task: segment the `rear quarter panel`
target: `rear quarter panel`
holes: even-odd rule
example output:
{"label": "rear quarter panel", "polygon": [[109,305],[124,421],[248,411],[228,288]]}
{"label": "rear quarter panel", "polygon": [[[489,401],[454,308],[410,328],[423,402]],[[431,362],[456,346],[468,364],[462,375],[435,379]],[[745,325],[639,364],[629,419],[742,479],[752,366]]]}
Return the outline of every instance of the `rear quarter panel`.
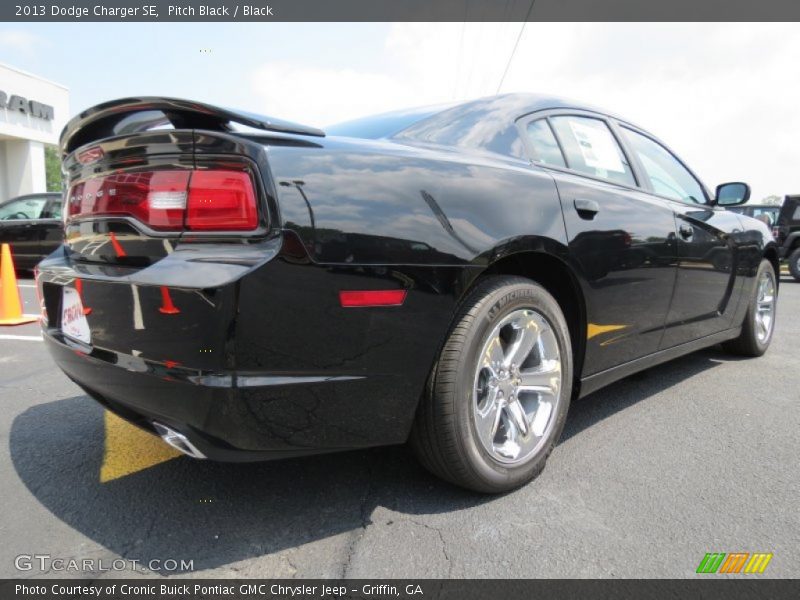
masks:
{"label": "rear quarter panel", "polygon": [[[281,385],[266,384],[243,391],[249,413],[272,427],[254,427],[252,445],[322,447],[364,446],[405,442],[432,366],[449,329],[458,301],[475,277],[504,253],[535,249],[565,248],[565,230],[553,178],[521,161],[385,143],[327,139],[316,147],[269,145],[267,152],[284,230],[282,254],[241,281],[236,336],[236,363],[239,371],[283,376]],[[404,288],[409,293],[402,307],[343,308],[339,305],[338,290]],[[286,380],[303,384],[286,386]]]}
{"label": "rear quarter panel", "polygon": [[517,159],[478,153],[464,153],[379,142],[329,140],[322,148],[271,147],[268,160],[277,185],[283,227],[295,230],[309,249],[312,259],[321,263],[370,264],[477,265],[486,263],[494,249],[504,242],[522,237],[542,237],[565,243],[566,236],[555,184],[549,175]]}

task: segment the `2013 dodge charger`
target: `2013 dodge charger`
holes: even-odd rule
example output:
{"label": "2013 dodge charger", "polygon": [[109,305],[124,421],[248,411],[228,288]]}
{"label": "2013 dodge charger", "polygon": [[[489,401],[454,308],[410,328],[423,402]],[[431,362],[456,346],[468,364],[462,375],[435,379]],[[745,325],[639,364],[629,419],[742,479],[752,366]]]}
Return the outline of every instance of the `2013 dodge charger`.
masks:
{"label": "2013 dodge charger", "polygon": [[64,245],[41,264],[37,275],[46,343],[61,369],[101,404],[194,457],[221,460],[256,460],[410,442],[425,465],[440,477],[474,490],[499,493],[527,482],[541,471],[563,428],[570,402],[628,374],[718,342],[739,355],[758,356],[768,348],[775,324],[778,255],[765,224],[722,208],[747,201],[750,189],[743,183],[722,184],[712,196],[691,170],[656,137],[620,118],[557,98],[509,94],[446,107],[409,110],[342,124],[326,131],[190,101],[153,97],[114,100],[87,110],[68,123],[60,139],[67,181]]}

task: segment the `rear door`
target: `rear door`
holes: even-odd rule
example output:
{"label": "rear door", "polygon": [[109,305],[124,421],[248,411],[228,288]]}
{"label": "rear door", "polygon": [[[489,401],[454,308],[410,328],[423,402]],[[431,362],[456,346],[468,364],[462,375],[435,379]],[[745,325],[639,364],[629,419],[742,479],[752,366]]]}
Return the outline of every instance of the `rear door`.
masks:
{"label": "rear door", "polygon": [[661,348],[667,348],[730,328],[732,314],[736,308],[738,293],[736,282],[736,248],[732,234],[741,229],[739,217],[733,212],[711,206],[709,197],[704,187],[689,169],[662,144],[643,132],[623,124],[619,128],[623,139],[629,146],[633,160],[637,161],[644,180],[643,185],[655,196],[667,201],[673,212],[676,224],[678,264],[676,284],[668,316]]}
{"label": "rear door", "polygon": [[558,186],[569,242],[570,253],[579,272],[587,307],[587,342],[583,376],[590,375],[654,352],[658,349],[675,279],[675,223],[672,210],[665,201],[640,190],[628,159],[606,119],[592,113],[561,113],[552,110],[543,117],[541,112],[521,123],[534,162],[550,171]]}

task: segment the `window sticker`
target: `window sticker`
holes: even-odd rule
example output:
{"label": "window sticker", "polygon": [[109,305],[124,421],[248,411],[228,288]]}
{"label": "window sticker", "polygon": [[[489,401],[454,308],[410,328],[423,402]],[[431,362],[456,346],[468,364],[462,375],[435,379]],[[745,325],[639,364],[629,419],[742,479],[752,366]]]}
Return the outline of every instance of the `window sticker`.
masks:
{"label": "window sticker", "polygon": [[625,168],[620,158],[617,146],[610,133],[603,125],[602,129],[571,120],[568,120],[569,124],[577,143],[586,165],[595,169],[623,173],[625,172]]}

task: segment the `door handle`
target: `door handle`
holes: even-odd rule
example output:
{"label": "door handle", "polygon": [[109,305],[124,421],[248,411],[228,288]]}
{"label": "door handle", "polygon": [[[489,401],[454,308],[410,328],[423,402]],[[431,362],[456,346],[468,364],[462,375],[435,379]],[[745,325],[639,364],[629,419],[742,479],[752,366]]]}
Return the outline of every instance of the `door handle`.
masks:
{"label": "door handle", "polygon": [[682,224],[679,228],[680,236],[685,240],[690,240],[693,236],[693,229],[690,225]]}
{"label": "door handle", "polygon": [[599,211],[599,205],[597,201],[577,198],[574,201],[574,206],[580,217],[582,218],[591,220]]}

